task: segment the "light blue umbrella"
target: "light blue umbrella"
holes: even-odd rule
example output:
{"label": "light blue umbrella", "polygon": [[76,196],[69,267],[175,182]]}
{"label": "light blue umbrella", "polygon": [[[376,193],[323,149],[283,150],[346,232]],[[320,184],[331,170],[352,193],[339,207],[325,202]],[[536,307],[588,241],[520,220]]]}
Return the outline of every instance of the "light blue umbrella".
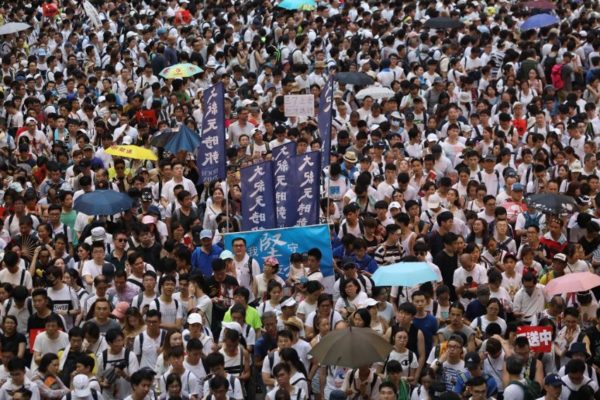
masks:
{"label": "light blue umbrella", "polygon": [[372,278],[376,286],[400,286],[413,287],[419,284],[430,281],[437,281],[438,277],[436,273],[428,263],[424,262],[402,262],[386,266],[380,266],[372,276]]}
{"label": "light blue umbrella", "polygon": [[201,143],[200,136],[185,125],[181,125],[178,132],[172,135],[172,136],[165,145],[164,149],[172,153],[176,153],[180,151],[194,152]]}
{"label": "light blue umbrella", "polygon": [[287,10],[308,10],[308,11],[316,9],[316,4],[315,0],[283,0],[278,6]]}
{"label": "light blue umbrella", "polygon": [[542,14],[537,14],[527,19],[520,27],[521,31],[523,31],[555,25],[561,23],[558,17],[551,14],[544,13]]}

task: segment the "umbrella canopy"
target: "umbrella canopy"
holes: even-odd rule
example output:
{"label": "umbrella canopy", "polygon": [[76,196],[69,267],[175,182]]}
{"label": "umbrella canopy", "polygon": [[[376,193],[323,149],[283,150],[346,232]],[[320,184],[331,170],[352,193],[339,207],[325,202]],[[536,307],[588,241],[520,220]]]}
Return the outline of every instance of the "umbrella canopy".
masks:
{"label": "umbrella canopy", "polygon": [[177,131],[174,131],[170,129],[166,129],[166,130],[160,132],[151,138],[150,144],[154,146],[159,148],[163,148],[166,144],[173,136],[177,134]]}
{"label": "umbrella canopy", "polygon": [[201,68],[194,64],[186,63],[182,63],[180,64],[176,64],[169,67],[165,68],[160,72],[160,76],[166,79],[172,79],[190,77],[197,74],[203,72],[202,68]]}
{"label": "umbrella canopy", "polygon": [[339,82],[346,84],[350,84],[360,86],[364,86],[373,85],[374,81],[371,77],[364,73],[360,72],[340,72],[335,74],[334,79]]}
{"label": "umbrella canopy", "polygon": [[84,10],[86,14],[89,18],[91,23],[97,28],[102,26],[102,22],[101,22],[99,14],[97,10],[88,0],[84,0],[82,3]]}
{"label": "umbrella canopy", "polygon": [[313,10],[316,8],[316,4],[315,0],[283,0],[278,6],[287,10]]}
{"label": "umbrella canopy", "polygon": [[394,96],[395,92],[388,88],[377,86],[372,86],[361,90],[357,93],[355,97],[359,100],[361,100],[368,96],[372,97],[375,100],[386,98],[390,98]]}
{"label": "umbrella canopy", "polygon": [[560,22],[559,18],[554,15],[545,13],[543,14],[538,14],[533,16],[529,18],[521,25],[520,29],[523,31],[550,26],[552,25],[559,24]]}
{"label": "umbrella canopy", "polygon": [[574,273],[570,273],[557,278],[552,279],[545,287],[546,293],[551,296],[559,294],[581,292],[590,290],[600,285],[600,276],[590,272],[576,272]]}
{"label": "umbrella canopy", "polygon": [[370,328],[350,328],[332,331],[325,335],[315,347],[309,352],[321,365],[332,365],[350,368],[356,368],[372,364],[373,363],[383,361],[387,358],[392,349],[392,345]]}
{"label": "umbrella canopy", "polygon": [[139,146],[131,145],[116,145],[110,147],[105,153],[115,156],[126,158],[142,160],[150,160],[154,161],[159,160],[157,156],[152,150],[144,148]]}
{"label": "umbrella canopy", "polygon": [[459,20],[447,17],[437,17],[435,18],[430,18],[424,23],[424,27],[428,28],[437,29],[449,29],[462,27],[464,24]]}
{"label": "umbrella canopy", "polygon": [[550,193],[541,193],[527,197],[526,200],[528,207],[547,213],[555,214],[570,213],[575,209],[576,203],[574,199],[570,196]]}
{"label": "umbrella canopy", "polygon": [[533,1],[529,1],[525,3],[525,6],[531,9],[547,10],[551,10],[556,8],[555,4],[549,1],[543,0],[535,0]]}
{"label": "umbrella canopy", "polygon": [[437,281],[438,277],[436,273],[428,263],[424,262],[402,262],[394,264],[379,267],[372,276],[372,278],[376,286],[398,286],[413,287],[419,284],[430,281]]}
{"label": "umbrella canopy", "polygon": [[194,152],[201,143],[200,136],[185,125],[181,125],[178,132],[170,138],[170,140],[165,144],[164,149],[172,153],[176,153],[180,151]]}
{"label": "umbrella canopy", "polygon": [[86,193],[80,196],[75,200],[73,208],[77,211],[89,215],[111,215],[131,209],[133,202],[132,198],[127,194],[111,190],[97,190],[92,192]]}
{"label": "umbrella canopy", "polygon": [[29,29],[31,27],[30,25],[26,23],[14,22],[10,22],[0,26],[0,35],[6,35],[15,33]]}

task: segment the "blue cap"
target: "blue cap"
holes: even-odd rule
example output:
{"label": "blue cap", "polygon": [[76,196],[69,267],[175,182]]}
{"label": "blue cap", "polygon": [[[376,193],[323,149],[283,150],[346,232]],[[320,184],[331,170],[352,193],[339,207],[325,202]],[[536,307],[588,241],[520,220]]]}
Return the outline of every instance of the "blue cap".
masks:
{"label": "blue cap", "polygon": [[524,189],[524,185],[520,183],[514,183],[512,186],[512,191],[523,191]]}
{"label": "blue cap", "polygon": [[554,386],[561,386],[565,385],[561,378],[558,374],[554,373],[555,374],[550,374],[545,377],[544,383],[545,385]]}
{"label": "blue cap", "polygon": [[163,28],[159,28],[157,31],[157,35],[160,35],[158,36],[165,34],[166,34],[167,30],[168,29]]}
{"label": "blue cap", "polygon": [[45,57],[47,54],[45,49],[39,49],[38,52],[38,56],[41,57]]}
{"label": "blue cap", "polygon": [[213,235],[213,232],[209,229],[203,229],[200,233],[200,239],[208,238],[212,239]]}

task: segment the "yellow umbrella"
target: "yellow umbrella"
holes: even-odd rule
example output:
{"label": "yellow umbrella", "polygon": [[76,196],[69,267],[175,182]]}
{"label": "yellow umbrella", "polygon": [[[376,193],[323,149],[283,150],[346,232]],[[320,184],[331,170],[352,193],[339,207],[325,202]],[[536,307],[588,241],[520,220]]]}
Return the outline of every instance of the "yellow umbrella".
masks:
{"label": "yellow umbrella", "polygon": [[131,145],[114,145],[109,148],[105,153],[115,156],[126,158],[142,160],[150,160],[154,161],[159,160],[157,156],[154,152],[149,149],[144,148],[139,146]]}

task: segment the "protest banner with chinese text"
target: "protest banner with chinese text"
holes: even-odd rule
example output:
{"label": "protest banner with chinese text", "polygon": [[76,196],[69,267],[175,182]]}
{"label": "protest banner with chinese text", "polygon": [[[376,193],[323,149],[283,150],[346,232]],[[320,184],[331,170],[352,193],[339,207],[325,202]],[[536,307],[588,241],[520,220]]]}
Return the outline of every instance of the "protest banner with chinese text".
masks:
{"label": "protest banner with chinese text", "polygon": [[331,76],[323,89],[322,87],[319,104],[318,127],[319,134],[322,141],[322,160],[321,165],[324,167],[329,165],[331,149],[331,132],[333,101],[333,77]]}
{"label": "protest banner with chinese text", "polygon": [[272,149],[274,167],[273,178],[275,189],[275,199],[277,227],[281,228],[294,225],[297,218],[297,214],[293,202],[295,198],[291,178],[290,160],[296,153],[296,143],[292,141],[283,145],[278,146]]}
{"label": "protest banner with chinese text", "polygon": [[551,327],[529,326],[519,326],[517,330],[517,336],[523,336],[527,337],[532,352],[543,353],[550,352],[552,344],[552,331]]}
{"label": "protest banner with chinese text", "polygon": [[320,194],[321,152],[311,152],[303,154],[290,158],[291,173],[290,182],[292,184],[294,200],[291,205],[296,210],[296,219],[294,225],[303,226],[318,224],[320,212],[320,203],[319,205]]}
{"label": "protest banner with chinese text", "polygon": [[303,95],[284,95],[284,113],[286,117],[314,117],[314,112],[315,100],[313,94]]}
{"label": "protest banner with chinese text", "polygon": [[242,209],[242,227],[245,231],[264,229],[271,229],[276,227],[276,216],[273,211],[275,207],[273,184],[273,179],[272,162],[268,161],[252,165],[241,169]]}
{"label": "protest banner with chinese text", "polygon": [[223,83],[221,82],[204,91],[203,96],[203,100],[204,114],[202,122],[201,143],[197,151],[196,163],[200,174],[199,183],[205,183],[220,179],[226,179],[225,127],[224,114],[224,90]]}
{"label": "protest banner with chinese text", "polygon": [[314,225],[312,226],[288,228],[224,234],[224,244],[226,249],[232,250],[232,240],[239,237],[246,239],[247,253],[256,259],[261,267],[267,257],[273,256],[280,262],[280,276],[286,280],[289,271],[290,261],[290,257],[292,253],[304,253],[313,248],[317,248],[322,252],[322,257],[320,267],[324,277],[333,277],[333,259],[329,229],[328,225]]}

